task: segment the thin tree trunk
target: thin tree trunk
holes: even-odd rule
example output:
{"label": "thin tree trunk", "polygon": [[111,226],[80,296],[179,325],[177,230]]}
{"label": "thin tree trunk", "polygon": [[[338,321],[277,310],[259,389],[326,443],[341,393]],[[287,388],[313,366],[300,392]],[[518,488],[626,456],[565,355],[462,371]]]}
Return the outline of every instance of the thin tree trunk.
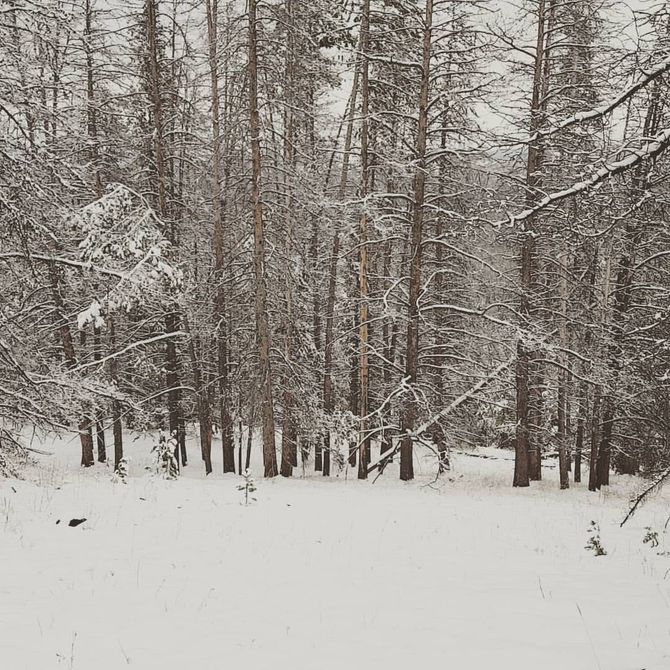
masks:
{"label": "thin tree trunk", "polygon": [[[558,433],[559,475],[560,489],[569,489],[569,463],[567,445],[567,417],[568,375],[566,369],[567,361],[565,356],[561,355],[560,361],[562,365],[558,373],[558,392],[557,396]],[[567,283],[567,256],[565,252],[561,254],[559,263],[560,271],[559,297],[560,301],[561,319],[559,330],[560,344],[565,351],[568,347],[567,312],[568,288]]]}
{"label": "thin tree trunk", "polygon": [[596,488],[609,485],[609,478],[611,454],[611,446],[613,423],[613,407],[611,399],[607,398],[604,402],[604,406],[601,435],[596,466]]}
{"label": "thin tree trunk", "polygon": [[245,459],[245,471],[249,469],[250,467],[251,454],[253,435],[253,417],[251,411],[250,413],[249,422],[248,426],[247,445]]}
{"label": "thin tree trunk", "polygon": [[517,421],[515,445],[515,464],[513,484],[516,487],[529,487],[529,440],[528,417],[528,367],[529,359],[527,350],[522,340],[517,342],[516,383],[516,413]]}
{"label": "thin tree trunk", "polygon": [[559,370],[558,395],[558,434],[559,472],[560,488],[565,489],[569,488],[569,472],[567,450],[567,420],[566,415],[567,387],[566,374],[564,370]]}
{"label": "thin tree trunk", "polygon": [[585,383],[579,398],[576,437],[575,450],[574,473],[574,483],[581,483],[581,464],[583,451],[585,427],[585,420],[587,408],[586,390]]}
{"label": "thin tree trunk", "polygon": [[239,409],[238,430],[238,474],[242,475],[243,471],[242,463],[243,443],[243,436],[242,409],[240,405]]}
{"label": "thin tree trunk", "polygon": [[[55,306],[55,312],[58,324],[58,332],[63,350],[64,359],[67,367],[71,369],[76,367],[77,363],[72,334],[65,313],[65,309],[60,287],[61,283],[59,271],[53,262],[48,264],[52,298]],[[81,445],[81,465],[85,467],[93,466],[95,461],[93,447],[93,441],[91,431],[91,419],[84,415],[79,419],[78,428]]]}
{"label": "thin tree trunk", "polygon": [[275,441],[273,396],[273,384],[270,357],[270,332],[268,316],[265,259],[265,247],[261,182],[260,118],[258,108],[257,5],[257,0],[249,0],[248,6],[249,26],[249,61],[248,65],[249,85],[249,106],[252,160],[252,198],[254,214],[255,311],[259,353],[261,411],[263,442],[264,474],[266,478],[278,475]]}
{"label": "thin tree trunk", "polygon": [[[541,475],[540,462],[539,428],[536,424],[540,411],[535,405],[539,398],[537,374],[538,367],[535,352],[520,338],[517,344],[516,384],[516,411],[517,419],[514,481],[514,487],[527,487],[531,479],[538,479]],[[547,14],[545,0],[538,0],[538,12],[535,56],[531,104],[530,135],[535,134],[542,126],[544,114],[543,91],[546,87],[545,66],[545,47]],[[536,238],[534,221],[525,220],[522,227],[523,237],[521,252],[521,294],[520,314],[529,321],[535,311],[535,290],[537,282]],[[527,203],[532,204],[536,199],[541,183],[540,172],[543,160],[543,147],[538,139],[529,144],[526,169]]]}
{"label": "thin tree trunk", "polygon": [[595,491],[599,488],[598,483],[598,474],[597,470],[598,456],[598,448],[600,437],[600,389],[597,388],[594,396],[591,421],[591,444],[588,489],[591,491]]}
{"label": "thin tree trunk", "polygon": [[359,226],[359,251],[358,255],[359,267],[359,279],[358,283],[359,295],[359,385],[358,394],[360,423],[359,434],[358,479],[366,479],[369,460],[369,437],[367,433],[367,417],[369,410],[369,395],[368,288],[368,214],[367,210],[370,179],[370,169],[368,152],[369,130],[369,62],[368,57],[370,41],[370,0],[364,0],[361,19],[361,46],[362,66],[361,87],[362,105],[361,114],[362,118],[361,129],[361,198],[363,210],[361,214]]}
{"label": "thin tree trunk", "polygon": [[[8,27],[11,26],[11,34],[13,47],[16,54],[20,54],[21,50],[21,42],[16,12],[17,0],[9,0],[11,21]],[[22,110],[26,119],[27,132],[28,140],[31,151],[34,151],[35,139],[35,127],[36,123],[33,113],[35,105],[23,105],[24,109]],[[29,88],[26,78],[26,73],[24,68],[19,68],[19,82],[23,91],[27,91]]]}
{"label": "thin tree trunk", "polygon": [[228,352],[226,319],[225,268],[225,229],[223,211],[223,202],[226,197],[221,188],[222,147],[218,60],[218,0],[206,0],[209,64],[212,108],[211,113],[212,137],[212,205],[213,227],[212,244],[215,258],[214,271],[216,286],[214,305],[214,318],[217,337],[217,349],[219,384],[221,437],[222,443],[223,473],[235,472],[234,447],[232,432],[232,414],[230,410],[230,391],[228,381]]}
{"label": "thin tree trunk", "polygon": [[[165,150],[163,106],[159,65],[158,26],[158,16],[157,0],[145,0],[145,16],[148,46],[148,74],[147,79],[149,100],[153,125],[152,146],[156,180],[155,189],[158,214],[167,225],[168,206],[167,201],[167,167]],[[175,435],[177,442],[176,457],[179,462],[180,447],[184,447],[185,435],[185,428],[180,406],[179,358],[175,340],[168,340],[166,344],[166,380],[168,388],[168,420],[170,433]],[[178,305],[173,305],[165,318],[166,329],[168,333],[177,331],[180,322]],[[177,244],[175,226],[168,226],[170,243],[176,248]]]}
{"label": "thin tree trunk", "polygon": [[[112,401],[112,421],[114,448],[114,470],[118,471],[119,463],[123,457],[123,439],[121,415],[121,405],[120,401],[116,399]],[[110,376],[118,392],[119,388],[119,381],[118,358],[114,356],[110,361]],[[113,318],[109,316],[108,320],[110,343],[110,348],[114,352],[116,348],[116,339],[115,322]]]}
{"label": "thin tree trunk", "polygon": [[[284,78],[283,143],[283,184],[285,204],[286,231],[285,238],[285,255],[286,259],[291,258],[294,220],[292,192],[293,188],[289,173],[295,172],[295,123],[293,106],[294,92],[294,65],[295,53],[293,0],[285,0],[286,46]],[[286,310],[284,316],[284,356],[286,369],[283,396],[283,411],[280,474],[285,477],[292,476],[293,468],[297,463],[297,417],[295,413],[295,400],[292,390],[291,367],[293,356],[294,324],[293,303],[293,287],[290,273],[287,273],[285,290]]]}
{"label": "thin tree trunk", "polygon": [[[103,417],[104,419],[102,412],[98,412],[96,415],[95,429],[96,427],[97,458],[98,462],[105,463],[106,461],[106,444]],[[94,360],[100,361],[102,357],[101,335],[100,328],[94,325]]]}
{"label": "thin tree trunk", "polygon": [[[337,277],[341,242],[340,217],[334,221],[335,229],[333,238],[328,277],[328,294],[326,310],[326,317],[324,351],[323,407],[327,416],[331,416],[334,409],[334,401],[332,375],[333,367],[334,329]],[[353,130],[357,96],[359,87],[360,58],[357,58],[354,67],[354,73],[351,92],[348,106],[345,137],[338,195],[340,201],[345,197],[348,183],[348,174],[350,157],[353,140]],[[315,451],[315,470],[319,471],[323,470],[323,459],[321,446],[318,439]],[[324,448],[328,454],[330,450],[330,431],[326,430],[323,439]],[[354,466],[356,463],[354,450],[352,463],[350,454],[350,465]]]}
{"label": "thin tree trunk", "polygon": [[[86,0],[85,7],[85,27],[87,86],[87,131],[89,146],[89,158],[94,176],[94,192],[99,199],[103,194],[102,182],[99,168],[99,144],[97,130],[97,116],[94,97],[94,76],[91,38],[92,40],[92,12],[90,0]],[[97,456],[99,462],[106,462],[106,448],[103,415],[100,410],[96,415],[95,426],[96,430]],[[93,330],[94,334],[94,360],[102,360],[102,348],[100,328],[94,324]]]}
{"label": "thin tree trunk", "polygon": [[[360,384],[359,346],[359,320],[357,311],[353,316],[353,327],[351,333],[351,338],[349,362],[349,407],[353,416],[358,416],[360,407],[359,400]],[[357,463],[359,450],[358,437],[352,437],[349,442],[349,465],[354,468]],[[355,284],[356,279],[356,274],[350,265],[350,275]]]}
{"label": "thin tree trunk", "polygon": [[[389,410],[384,410],[380,417],[382,424],[380,436],[380,456],[392,450],[393,443],[392,441],[391,430],[385,427],[390,414]],[[392,242],[389,238],[386,242],[383,253],[384,257],[383,273],[385,285],[385,291],[391,287],[388,281],[391,271],[392,252],[393,250]],[[392,324],[391,319],[387,317],[384,320],[382,327],[382,345],[385,357],[387,361],[392,362],[390,351],[391,332]],[[390,364],[385,364],[383,368],[383,373],[382,377],[385,391],[387,394],[392,382],[392,370]],[[387,190],[390,194],[394,192],[394,186],[390,179],[387,183]]]}
{"label": "thin tree trunk", "polygon": [[189,349],[195,385],[197,410],[199,423],[200,433],[201,454],[205,465],[206,476],[212,472],[211,452],[212,438],[212,428],[210,407],[206,389],[203,383],[202,371],[197,356],[194,336],[190,329],[190,325],[187,317],[185,314],[183,318],[184,327],[188,335]]}
{"label": "thin tree trunk", "polygon": [[[422,57],[422,69],[418,119],[418,131],[416,143],[416,153],[411,231],[408,320],[405,365],[405,376],[409,385],[413,386],[417,383],[418,373],[419,341],[419,300],[421,288],[423,228],[426,172],[427,168],[426,159],[429,101],[430,69],[432,37],[433,0],[426,0]],[[404,401],[401,410],[401,424],[402,440],[400,450],[400,480],[410,480],[414,478],[413,459],[413,432],[418,414],[418,410],[415,393],[410,392]]]}
{"label": "thin tree trunk", "polygon": [[85,0],[85,41],[87,84],[87,131],[89,143],[89,157],[94,177],[94,191],[98,197],[102,196],[103,192],[99,161],[99,144],[97,128],[97,112],[95,104],[93,49],[91,42],[93,34],[92,27],[92,13],[91,0]]}

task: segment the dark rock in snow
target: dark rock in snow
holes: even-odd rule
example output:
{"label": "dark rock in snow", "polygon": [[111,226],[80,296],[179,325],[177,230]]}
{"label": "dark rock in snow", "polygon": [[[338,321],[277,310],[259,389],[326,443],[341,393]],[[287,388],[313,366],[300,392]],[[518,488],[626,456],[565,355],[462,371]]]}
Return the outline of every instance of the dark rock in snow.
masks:
{"label": "dark rock in snow", "polygon": [[75,527],[83,523],[88,519],[85,518],[81,518],[83,519],[71,519],[68,524],[69,527]]}

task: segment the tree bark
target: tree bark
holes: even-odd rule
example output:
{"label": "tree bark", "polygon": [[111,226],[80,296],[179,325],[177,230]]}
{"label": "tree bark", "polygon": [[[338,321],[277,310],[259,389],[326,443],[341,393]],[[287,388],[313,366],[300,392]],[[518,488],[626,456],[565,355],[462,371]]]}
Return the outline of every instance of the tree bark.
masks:
{"label": "tree bark", "polygon": [[[559,467],[559,481],[560,489],[569,489],[569,481],[568,434],[568,374],[566,368],[568,362],[565,355],[561,354],[560,358],[561,366],[558,373],[557,413],[558,427],[557,435],[558,441]],[[559,329],[559,335],[561,346],[565,351],[568,347],[567,314],[568,286],[567,281],[567,253],[560,254],[559,268],[560,266],[559,294],[561,317]]]}
{"label": "tree bark", "polygon": [[[539,436],[542,411],[539,405],[541,394],[539,387],[537,354],[529,344],[520,339],[517,345],[516,386],[516,402],[517,426],[516,433],[515,466],[513,485],[517,487],[529,486],[530,479],[541,479],[541,448]],[[546,85],[546,53],[545,48],[547,15],[546,0],[538,0],[538,17],[531,103],[530,134],[535,137],[543,123]],[[535,312],[537,273],[536,225],[533,219],[523,221],[520,273],[521,285],[521,296],[520,313],[529,323]],[[529,144],[526,169],[527,204],[531,205],[536,201],[541,183],[541,169],[543,161],[543,148],[540,140],[536,139]]]}
{"label": "tree bark", "polygon": [[596,489],[609,485],[609,478],[611,454],[611,448],[612,434],[614,419],[614,411],[611,399],[607,398],[604,402],[604,407],[601,433],[596,466]]}
{"label": "tree bark", "polygon": [[[328,294],[326,312],[324,355],[323,405],[325,414],[330,417],[334,409],[334,400],[332,374],[333,368],[335,310],[338,267],[341,241],[340,217],[335,220],[335,228],[332,245],[328,276]],[[360,60],[356,59],[351,93],[349,99],[342,163],[338,193],[339,201],[344,198],[347,190],[350,155],[353,141],[353,129],[357,97],[359,85]],[[317,441],[315,456],[315,467],[317,471],[323,470],[323,459],[321,447]],[[331,446],[330,442],[331,438],[329,429],[323,436],[323,448],[329,454]],[[354,451],[354,460],[351,465],[356,464]]]}
{"label": "tree bark", "polygon": [[261,411],[263,440],[264,477],[273,477],[278,474],[275,441],[273,397],[273,385],[270,356],[271,343],[267,304],[263,210],[261,191],[261,170],[260,119],[258,107],[257,4],[257,0],[249,0],[248,8],[249,28],[248,64],[249,90],[249,107],[252,162],[252,197],[254,220],[255,313],[259,353]]}
{"label": "tree bark", "polygon": [[[120,401],[116,399],[112,401],[112,425],[114,445],[114,467],[115,473],[118,469],[119,463],[123,457],[123,439],[121,413],[121,405]],[[110,376],[118,392],[119,390],[119,380],[118,357],[113,357],[110,361]],[[115,321],[111,316],[108,319],[110,344],[110,348],[114,353],[116,346],[116,338]]]}
{"label": "tree bark", "polygon": [[581,466],[584,441],[586,413],[587,409],[586,404],[587,402],[585,384],[578,400],[578,411],[576,435],[574,469],[574,483],[581,483]]}
{"label": "tree bark", "polygon": [[[291,258],[295,215],[293,211],[293,186],[288,172],[294,173],[296,167],[295,160],[295,147],[294,88],[295,35],[293,21],[294,0],[285,0],[286,50],[284,73],[283,148],[283,183],[285,206],[286,231],[285,238],[285,258]],[[294,331],[294,291],[291,273],[286,273],[285,298],[286,310],[284,314],[284,356],[285,362],[284,389],[282,401],[283,409],[280,474],[285,477],[292,476],[293,467],[297,465],[297,418],[295,404],[295,399],[292,388],[292,367]]]}
{"label": "tree bark", "polygon": [[205,467],[206,476],[212,472],[211,452],[212,438],[212,427],[210,407],[206,389],[203,383],[202,371],[197,356],[195,345],[195,339],[190,327],[189,320],[185,314],[183,320],[185,329],[188,334],[189,349],[195,385],[196,399],[200,436],[201,452]]}
{"label": "tree bark", "polygon": [[368,57],[370,40],[370,0],[364,0],[361,19],[361,54],[362,60],[361,91],[362,101],[361,118],[361,190],[362,211],[359,224],[358,256],[359,268],[358,286],[359,294],[359,332],[359,383],[358,396],[360,425],[359,423],[358,479],[367,479],[367,470],[370,459],[369,452],[369,437],[367,433],[367,417],[369,410],[369,394],[368,289],[368,225],[367,198],[369,193],[370,169],[368,152],[369,132],[369,61]]}
{"label": "tree bark", "polygon": [[[96,431],[97,456],[98,462],[105,463],[106,461],[106,444],[104,426],[104,415],[100,410],[96,415],[95,427]],[[100,328],[94,325],[94,360],[100,361],[102,357],[101,332]]]}
{"label": "tree bark", "polygon": [[600,437],[600,403],[601,405],[600,389],[597,388],[594,396],[591,421],[591,447],[589,463],[589,473],[588,490],[594,491],[598,490],[598,473],[597,469],[598,459],[598,448]]}
{"label": "tree bark", "polygon": [[[153,126],[152,149],[155,171],[155,182],[156,204],[159,216],[168,229],[168,238],[173,247],[177,246],[175,226],[167,226],[168,211],[167,188],[167,171],[163,109],[159,60],[158,31],[158,13],[157,0],[146,0],[145,9],[148,66],[147,79],[147,89]],[[179,357],[176,342],[169,339],[166,344],[166,381],[168,389],[168,420],[170,433],[175,435],[177,443],[176,457],[179,462],[179,447],[184,446],[185,436],[185,428],[180,405]],[[176,332],[180,322],[178,306],[174,303],[165,317],[166,332]]]}
{"label": "tree bark", "polygon": [[223,472],[235,472],[234,445],[232,430],[232,413],[230,409],[230,392],[228,380],[228,330],[226,322],[225,264],[225,229],[223,209],[226,196],[221,187],[222,146],[218,62],[218,0],[206,0],[209,66],[211,86],[212,161],[212,206],[213,228],[212,244],[214,253],[214,276],[217,283],[213,308],[217,342],[217,358],[218,362],[220,427],[222,444]]}
{"label": "tree bark", "polygon": [[[64,311],[65,307],[60,288],[61,284],[59,271],[53,262],[48,264],[51,293],[58,325],[58,332],[63,350],[63,354],[66,366],[71,369],[76,367],[77,363],[72,334]],[[85,467],[93,466],[95,461],[93,447],[93,441],[91,431],[91,419],[84,415],[80,419],[77,425],[81,444],[81,465]]]}
{"label": "tree bark", "polygon": [[[416,142],[416,168],[414,178],[410,249],[410,267],[408,317],[405,369],[405,376],[408,384],[413,387],[417,382],[418,375],[419,339],[419,301],[421,288],[423,229],[426,174],[427,169],[426,156],[428,125],[430,70],[432,36],[433,0],[426,0],[423,38],[421,83],[418,110],[418,130]],[[414,476],[413,461],[413,432],[418,414],[416,393],[410,392],[404,401],[401,410],[401,425],[402,439],[400,451],[400,480],[412,480]]]}

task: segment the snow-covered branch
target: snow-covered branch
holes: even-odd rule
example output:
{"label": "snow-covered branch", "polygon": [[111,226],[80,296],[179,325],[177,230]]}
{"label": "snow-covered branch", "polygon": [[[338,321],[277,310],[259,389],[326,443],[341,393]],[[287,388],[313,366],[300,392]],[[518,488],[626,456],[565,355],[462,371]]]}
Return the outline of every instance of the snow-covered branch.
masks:
{"label": "snow-covered branch", "polygon": [[[488,375],[462,394],[439,412],[432,416],[417,428],[411,432],[411,436],[416,439],[425,432],[439,420],[446,417],[498,377],[515,363],[516,359],[516,354],[497,367]],[[399,440],[393,449],[385,452],[368,466],[368,474],[380,467],[385,463],[400,449],[401,441]]]}
{"label": "snow-covered branch", "polygon": [[89,270],[104,275],[121,279],[125,279],[128,274],[123,272],[109,268],[95,265],[90,262],[78,260],[61,256],[55,256],[44,254],[14,251],[12,252],[0,252],[0,260],[21,259],[28,261],[34,260],[49,263],[54,263],[83,270]]}
{"label": "snow-covered branch", "polygon": [[180,330],[175,332],[165,333],[149,338],[133,342],[125,347],[108,355],[103,358],[80,365],[70,371],[77,372],[88,368],[100,366],[107,362],[139,347],[165,340],[167,339],[184,337],[188,334]]}
{"label": "snow-covered branch", "polygon": [[666,468],[661,474],[656,477],[650,485],[646,488],[632,501],[632,505],[625,517],[620,524],[621,527],[633,516],[639,506],[654,492],[660,489],[664,483],[670,476],[670,468]]}
{"label": "snow-covered branch", "polygon": [[650,139],[645,141],[640,149],[630,149],[626,156],[618,160],[610,162],[595,170],[585,179],[577,182],[565,189],[547,195],[535,205],[515,215],[510,215],[508,219],[496,222],[493,226],[513,225],[524,221],[550,206],[570,197],[575,196],[588,190],[609,177],[626,171],[644,160],[654,158],[664,152],[670,144],[670,128],[665,128]]}
{"label": "snow-covered branch", "polygon": [[664,60],[655,68],[649,71],[643,71],[643,77],[638,80],[630,87],[606,103],[590,110],[580,111],[565,119],[557,125],[546,129],[541,129],[536,132],[527,139],[527,143],[531,143],[539,139],[545,138],[576,124],[582,123],[603,117],[624,103],[639,91],[666,72],[670,69],[670,56]]}

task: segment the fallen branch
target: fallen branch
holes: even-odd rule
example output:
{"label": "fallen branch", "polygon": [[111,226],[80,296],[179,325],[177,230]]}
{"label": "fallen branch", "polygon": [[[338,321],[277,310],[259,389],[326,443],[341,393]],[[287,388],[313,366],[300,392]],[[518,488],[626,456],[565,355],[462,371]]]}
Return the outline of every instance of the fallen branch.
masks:
{"label": "fallen branch", "polygon": [[[423,433],[440,419],[447,416],[465,402],[495,379],[504,371],[513,365],[516,360],[516,355],[499,365],[492,373],[491,373],[449,404],[449,405],[426,421],[413,431],[408,433],[415,441]],[[368,466],[367,473],[369,474],[379,467],[383,469],[400,448],[401,441],[400,439],[392,450],[384,452],[379,458]]]}
{"label": "fallen branch", "polygon": [[632,506],[619,526],[621,527],[633,516],[637,509],[646,499],[649,495],[659,489],[670,476],[670,467],[668,467],[634,500]]}
{"label": "fallen branch", "polygon": [[55,452],[47,451],[38,449],[33,447],[22,445],[22,448],[27,451],[39,454],[40,455],[53,456]]}
{"label": "fallen branch", "polygon": [[[477,454],[470,452],[459,450],[451,450],[451,453],[457,454],[473,458],[477,458],[491,460],[499,460],[508,462],[513,463],[515,459],[513,458],[506,458],[498,456],[494,456],[483,454]],[[547,456],[552,457],[551,455],[546,455],[546,454],[541,457],[544,468],[554,469],[558,466],[546,463]]]}

